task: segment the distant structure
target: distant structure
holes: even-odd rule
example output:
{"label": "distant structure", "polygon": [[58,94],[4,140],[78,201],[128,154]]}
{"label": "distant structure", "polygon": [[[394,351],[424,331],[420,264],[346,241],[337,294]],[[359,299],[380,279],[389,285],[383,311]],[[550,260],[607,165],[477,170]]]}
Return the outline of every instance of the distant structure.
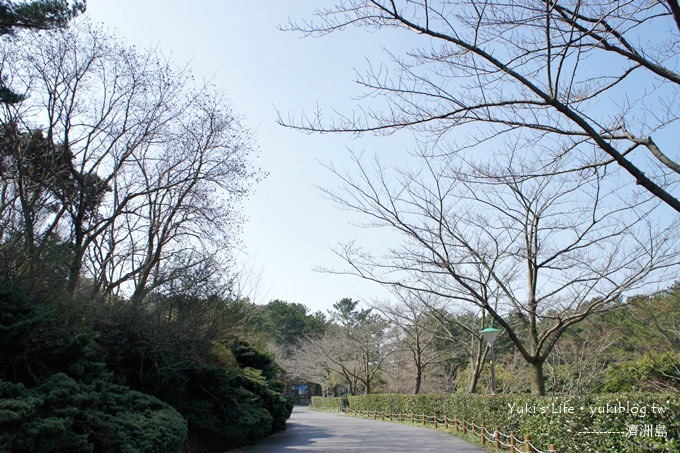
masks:
{"label": "distant structure", "polygon": [[309,405],[311,401],[311,396],[322,396],[321,384],[311,382],[300,378],[286,378],[285,381],[286,387],[283,395],[292,399],[295,405]]}

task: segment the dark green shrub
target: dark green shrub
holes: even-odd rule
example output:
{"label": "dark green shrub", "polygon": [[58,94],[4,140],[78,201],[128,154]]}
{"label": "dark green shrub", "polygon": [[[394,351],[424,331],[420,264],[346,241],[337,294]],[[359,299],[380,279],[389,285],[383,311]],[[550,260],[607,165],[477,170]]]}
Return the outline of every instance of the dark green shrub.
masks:
{"label": "dark green shrub", "polygon": [[[19,285],[0,281],[0,378],[6,395],[0,394],[0,451],[136,451],[181,451],[187,442],[188,431],[196,451],[221,451],[253,442],[284,428],[293,404],[281,396],[283,384],[276,379],[281,371],[271,355],[262,353],[243,341],[233,340],[216,349],[215,338],[189,324],[157,316],[144,306],[117,301],[100,301],[97,312],[90,311],[91,301],[75,301],[79,297],[56,291],[52,294],[29,290]],[[224,352],[219,358],[211,356],[218,348]]]}
{"label": "dark green shrub", "polygon": [[274,380],[282,373],[282,369],[276,364],[271,354],[261,352],[247,342],[239,338],[235,338],[228,341],[228,346],[239,364],[240,368],[252,368],[261,370],[263,376],[268,380]]}
{"label": "dark green shrub", "polygon": [[[100,326],[102,333],[98,341],[106,352],[109,367],[121,381],[134,388],[151,394],[172,406],[187,419],[191,448],[198,451],[222,451],[254,442],[276,431],[283,429],[293,406],[280,395],[284,385],[275,379],[280,370],[270,355],[262,353],[243,341],[234,339],[225,344],[217,343],[207,335],[188,330],[183,326],[167,320],[161,322],[142,307],[121,304],[112,307]],[[238,367],[230,367],[219,360],[226,350]],[[221,356],[213,357],[213,351],[224,349]]]}
{"label": "dark green shrub", "polygon": [[84,413],[84,420],[91,425],[99,444],[110,451],[127,452],[181,452],[186,443],[188,433],[187,422],[174,408],[150,395],[131,390],[126,387],[103,382],[95,389],[98,395],[95,408]]}
{"label": "dark green shrub", "polygon": [[181,452],[186,442],[187,434],[186,422],[172,407],[152,397],[103,380],[90,384],[80,383],[60,372],[31,390],[22,385],[0,381],[0,450],[10,452],[89,452],[93,451],[112,452]]}
{"label": "dark green shrub", "polygon": [[285,386],[284,382],[277,380],[283,371],[274,360],[273,355],[266,353],[262,353],[245,341],[238,339],[233,339],[227,344],[239,365],[245,371],[245,388],[255,394],[261,399],[263,407],[272,415],[272,433],[285,429],[285,423],[292,413],[293,405],[291,401],[282,397]]}
{"label": "dark green shrub", "polygon": [[0,280],[0,379],[23,383],[32,387],[56,372],[63,372],[77,379],[94,379],[105,370],[105,365],[100,359],[101,354],[94,340],[96,335],[89,324],[83,318],[88,309],[88,302],[79,302],[61,293],[45,294],[17,285],[12,285]]}
{"label": "dark green shrub", "polygon": [[187,418],[193,446],[201,451],[221,451],[254,442],[264,437],[272,432],[272,416],[262,405],[258,396],[245,389],[245,378],[241,370],[204,366],[186,373],[187,383],[183,390],[175,395],[165,394],[165,398]]}

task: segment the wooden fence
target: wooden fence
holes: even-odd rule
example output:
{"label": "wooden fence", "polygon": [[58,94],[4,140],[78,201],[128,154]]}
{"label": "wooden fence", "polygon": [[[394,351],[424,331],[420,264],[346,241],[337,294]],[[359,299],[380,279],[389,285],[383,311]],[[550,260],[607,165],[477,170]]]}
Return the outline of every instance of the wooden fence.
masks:
{"label": "wooden fence", "polygon": [[355,415],[371,417],[375,420],[379,419],[384,420],[406,422],[413,424],[432,425],[437,429],[442,426],[446,429],[454,428],[456,432],[469,433],[479,436],[482,445],[492,444],[499,449],[507,449],[519,453],[557,453],[556,445],[552,443],[547,451],[538,450],[531,442],[531,436],[526,436],[522,439],[516,436],[516,432],[510,432],[510,434],[504,434],[496,427],[490,432],[483,423],[478,425],[473,421],[469,422],[464,419],[460,420],[456,417],[452,419],[445,415],[442,417],[435,415],[391,413],[386,413],[383,411],[364,411],[347,408],[344,412],[349,415]]}

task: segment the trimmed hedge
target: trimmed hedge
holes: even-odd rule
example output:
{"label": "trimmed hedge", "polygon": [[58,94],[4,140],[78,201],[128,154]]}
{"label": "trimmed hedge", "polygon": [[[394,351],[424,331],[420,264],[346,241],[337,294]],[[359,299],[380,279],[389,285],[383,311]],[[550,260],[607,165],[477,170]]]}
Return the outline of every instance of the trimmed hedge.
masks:
{"label": "trimmed hedge", "polygon": [[310,408],[318,410],[333,411],[342,411],[346,407],[347,403],[347,397],[330,397],[312,396],[310,406]]}
{"label": "trimmed hedge", "polygon": [[[411,395],[381,394],[349,396],[350,409],[391,413],[438,415],[483,423],[490,429],[497,426],[501,432],[508,434],[514,430],[517,436],[531,435],[533,444],[545,451],[551,443],[556,445],[559,452],[648,451],[680,451],[680,394],[601,394],[576,397],[538,397],[530,395]],[[314,407],[324,408],[337,406],[339,398],[327,398],[328,402],[317,400],[313,402]]]}

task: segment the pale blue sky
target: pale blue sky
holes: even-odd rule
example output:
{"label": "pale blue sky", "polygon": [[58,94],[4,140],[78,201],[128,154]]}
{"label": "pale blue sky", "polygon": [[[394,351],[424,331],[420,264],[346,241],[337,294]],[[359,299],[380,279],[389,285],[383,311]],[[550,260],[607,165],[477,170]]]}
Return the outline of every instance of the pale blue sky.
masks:
{"label": "pale blue sky", "polygon": [[[314,272],[315,267],[342,267],[343,263],[330,250],[340,242],[353,241],[373,249],[394,242],[394,233],[354,228],[349,223],[366,220],[340,209],[322,196],[318,186],[333,188],[337,183],[318,161],[331,162],[338,167],[350,167],[347,149],[377,151],[385,164],[404,163],[415,144],[408,132],[400,136],[355,138],[341,135],[308,135],[276,125],[277,111],[295,116],[320,109],[330,118],[335,110],[347,113],[353,110],[361,90],[353,81],[355,72],[363,73],[369,60],[374,67],[387,58],[384,48],[400,54],[417,44],[418,35],[391,30],[372,33],[364,29],[353,28],[321,38],[304,38],[298,33],[279,31],[288,21],[309,18],[314,9],[324,7],[324,1],[296,0],[287,1],[203,0],[196,2],[173,0],[88,0],[87,16],[113,30],[126,41],[139,47],[156,46],[179,65],[188,63],[197,79],[212,81],[230,100],[233,111],[244,118],[243,123],[252,130],[260,150],[256,163],[269,174],[245,203],[242,260],[245,268],[254,270],[259,288],[250,292],[256,302],[263,303],[275,298],[304,304],[313,310],[326,310],[344,296],[367,301],[388,297],[385,289],[357,278]],[[677,129],[668,127],[666,131],[655,131],[657,142],[676,150]],[[640,85],[631,95],[645,97],[648,85]],[[610,109],[620,100],[615,98],[606,100]]]}
{"label": "pale blue sky", "polygon": [[306,18],[321,3],[301,0],[291,1],[204,0],[197,2],[170,0],[88,0],[87,17],[96,22],[101,22],[129,43],[141,48],[156,46],[180,65],[188,62],[196,78],[212,81],[229,99],[234,112],[244,117],[244,124],[253,131],[260,150],[256,163],[269,174],[245,203],[247,221],[242,235],[244,264],[259,274],[259,287],[252,296],[261,304],[275,298],[304,304],[313,310],[327,310],[343,296],[367,301],[386,296],[385,289],[357,278],[325,274],[312,270],[319,266],[338,267],[342,265],[330,250],[339,243],[355,239],[365,244],[386,240],[383,232],[359,230],[349,225],[351,214],[338,208],[323,197],[317,186],[332,186],[334,181],[318,161],[330,161],[342,167],[347,162],[347,148],[371,150],[390,148],[387,159],[401,159],[409,146],[409,137],[367,138],[358,140],[349,136],[304,134],[276,125],[277,110],[295,115],[314,110],[317,105],[349,111],[359,90],[353,82],[355,68],[359,69],[367,57],[374,61],[384,57],[382,46],[393,47],[397,42],[383,42],[390,34],[352,30],[317,39],[277,30],[289,20]]}

